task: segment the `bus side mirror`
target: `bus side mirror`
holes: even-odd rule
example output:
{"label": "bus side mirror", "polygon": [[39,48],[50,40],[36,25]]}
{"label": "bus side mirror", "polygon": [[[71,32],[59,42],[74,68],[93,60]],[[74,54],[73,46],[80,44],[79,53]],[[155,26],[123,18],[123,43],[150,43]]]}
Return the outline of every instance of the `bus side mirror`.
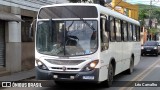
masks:
{"label": "bus side mirror", "polygon": [[29,32],[29,39],[30,37],[33,41],[33,34],[35,30],[33,29],[35,29],[35,25],[37,20],[35,18],[30,25]]}
{"label": "bus side mirror", "polygon": [[110,24],[109,20],[106,19],[105,24],[105,30],[106,32],[110,32]]}

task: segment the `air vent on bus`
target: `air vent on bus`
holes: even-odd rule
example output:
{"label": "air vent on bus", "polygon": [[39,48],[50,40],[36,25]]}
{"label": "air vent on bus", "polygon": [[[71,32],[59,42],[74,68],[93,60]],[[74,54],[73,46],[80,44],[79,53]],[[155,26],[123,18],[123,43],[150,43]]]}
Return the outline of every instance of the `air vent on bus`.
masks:
{"label": "air vent on bus", "polygon": [[85,61],[86,60],[60,60],[48,59],[44,59],[47,61],[52,64],[59,65],[77,65]]}
{"label": "air vent on bus", "polygon": [[[52,69],[57,70],[63,70],[63,68],[61,67],[51,67]],[[66,68],[66,70],[78,70],[80,68]]]}

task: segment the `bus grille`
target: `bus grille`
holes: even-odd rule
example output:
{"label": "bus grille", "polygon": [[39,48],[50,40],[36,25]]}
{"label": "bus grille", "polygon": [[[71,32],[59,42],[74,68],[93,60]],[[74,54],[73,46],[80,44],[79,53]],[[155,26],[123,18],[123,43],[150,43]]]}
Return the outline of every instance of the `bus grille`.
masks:
{"label": "bus grille", "polygon": [[58,65],[77,65],[85,61],[86,60],[58,60],[50,59],[46,59],[46,61],[48,61],[50,63]]}
{"label": "bus grille", "polygon": [[[61,67],[51,67],[52,69],[57,70],[63,70],[63,68]],[[78,70],[80,68],[66,68],[66,70]]]}

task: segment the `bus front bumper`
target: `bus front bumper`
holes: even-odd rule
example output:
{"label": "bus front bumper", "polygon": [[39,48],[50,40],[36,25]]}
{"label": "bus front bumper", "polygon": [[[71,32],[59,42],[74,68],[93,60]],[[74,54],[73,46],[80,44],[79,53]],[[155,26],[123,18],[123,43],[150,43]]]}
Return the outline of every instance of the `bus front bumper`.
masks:
{"label": "bus front bumper", "polygon": [[75,72],[71,71],[73,72],[63,71],[59,72],[55,71],[44,70],[40,69],[37,67],[35,67],[36,71],[36,79],[39,80],[48,80],[63,81],[81,81],[79,82],[83,81],[82,82],[86,81],[89,82],[87,81],[98,83],[99,75],[99,69],[97,69],[97,68],[91,71],[85,72]]}

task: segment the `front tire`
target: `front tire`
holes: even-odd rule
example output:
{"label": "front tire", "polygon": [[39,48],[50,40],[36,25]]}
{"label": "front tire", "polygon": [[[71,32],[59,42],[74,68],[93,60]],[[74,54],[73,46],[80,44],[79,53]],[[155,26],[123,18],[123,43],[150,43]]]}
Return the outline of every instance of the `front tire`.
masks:
{"label": "front tire", "polygon": [[126,70],[127,74],[132,74],[134,66],[134,60],[131,56],[130,62],[130,66],[128,70],[127,68],[127,72]]}
{"label": "front tire", "polygon": [[113,81],[114,73],[113,65],[111,64],[109,64],[108,73],[108,79],[109,80],[105,81],[107,86],[108,87],[112,86]]}

